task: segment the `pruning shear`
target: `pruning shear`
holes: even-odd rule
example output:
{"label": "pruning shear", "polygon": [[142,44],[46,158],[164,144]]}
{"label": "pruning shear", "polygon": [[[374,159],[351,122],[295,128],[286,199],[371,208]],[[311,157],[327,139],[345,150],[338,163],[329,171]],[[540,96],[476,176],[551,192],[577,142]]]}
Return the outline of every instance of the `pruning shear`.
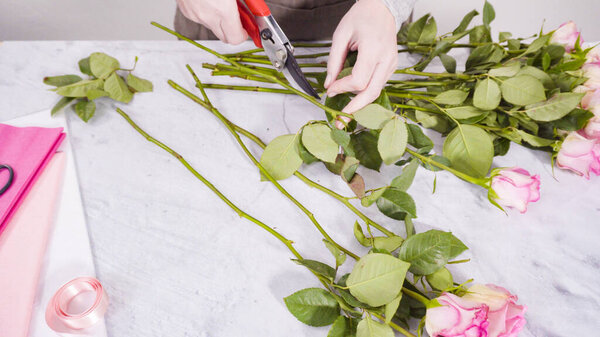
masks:
{"label": "pruning shear", "polygon": [[242,25],[254,42],[257,47],[263,48],[267,56],[273,65],[279,72],[283,72],[288,81],[306,93],[318,99],[321,98],[308,81],[302,72],[293,54],[294,49],[290,42],[272,15],[264,0],[237,0],[238,9]]}
{"label": "pruning shear", "polygon": [[8,180],[4,186],[0,188],[0,196],[6,192],[12,184],[14,176],[14,173],[12,168],[8,165],[0,165],[0,171],[5,170],[7,170],[9,174],[9,176]]}

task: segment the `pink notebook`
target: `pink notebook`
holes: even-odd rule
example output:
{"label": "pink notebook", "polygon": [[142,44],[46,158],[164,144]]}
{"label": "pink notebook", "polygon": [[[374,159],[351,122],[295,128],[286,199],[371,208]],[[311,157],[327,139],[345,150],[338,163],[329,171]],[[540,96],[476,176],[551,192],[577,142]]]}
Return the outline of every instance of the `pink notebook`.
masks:
{"label": "pink notebook", "polygon": [[[0,124],[0,165],[10,165],[14,172],[13,183],[5,193],[0,196],[0,237],[6,225],[42,171],[54,154],[64,138],[63,128],[49,128],[29,127],[21,128]],[[7,178],[4,170],[0,172],[0,185],[4,185]]]}
{"label": "pink notebook", "polygon": [[65,155],[57,152],[50,161],[8,224],[0,240],[0,336],[27,337],[41,268],[51,227],[54,222],[65,163]]}

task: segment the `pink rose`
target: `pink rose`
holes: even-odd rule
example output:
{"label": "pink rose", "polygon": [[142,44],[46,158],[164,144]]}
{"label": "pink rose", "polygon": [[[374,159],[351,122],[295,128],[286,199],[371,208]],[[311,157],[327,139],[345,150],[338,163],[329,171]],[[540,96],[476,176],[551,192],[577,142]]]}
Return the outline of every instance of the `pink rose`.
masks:
{"label": "pink rose", "polygon": [[558,167],[571,170],[589,179],[590,171],[600,176],[600,142],[596,139],[589,139],[583,136],[578,132],[571,132],[563,142],[557,157],[557,163]]}
{"label": "pink rose", "polygon": [[587,63],[589,64],[593,64],[600,65],[600,45],[593,48],[593,49],[589,51],[586,57],[587,59]]}
{"label": "pink rose", "polygon": [[587,80],[584,84],[586,87],[593,90],[600,89],[600,65],[598,64],[587,64],[582,67],[582,68],[584,75],[587,79]]}
{"label": "pink rose", "polygon": [[516,295],[512,295],[509,291],[501,287],[490,284],[486,285],[476,284],[469,288],[467,294],[461,298],[466,299],[476,302],[485,304],[489,307],[488,318],[489,323],[488,330],[488,337],[513,337],[517,336],[524,326],[526,322],[524,315],[527,306],[516,305],[518,299]]}
{"label": "pink rose", "polygon": [[591,111],[595,116],[590,119],[586,125],[583,130],[584,135],[589,138],[593,138],[600,141],[600,88],[592,91],[588,91],[583,98],[581,102],[581,106],[585,109]]}
{"label": "pink rose", "polygon": [[494,285],[473,285],[462,298],[445,292],[435,300],[441,305],[427,309],[425,325],[428,334],[433,337],[516,337],[526,323],[524,316],[527,307],[516,304],[517,298],[505,289]]}
{"label": "pink rose", "polygon": [[[553,33],[550,41],[553,43],[559,44],[564,46],[566,51],[570,53],[574,49],[576,41],[580,37],[580,33],[577,29],[576,25],[573,21],[569,21],[564,23]],[[583,43],[583,39],[580,38],[580,43]]]}
{"label": "pink rose", "polygon": [[522,213],[526,212],[528,203],[538,201],[540,197],[539,189],[540,187],[540,179],[538,175],[531,176],[529,172],[521,168],[515,167],[498,170],[497,174],[492,177],[491,190],[494,199],[499,205],[514,208],[518,210]]}
{"label": "pink rose", "polygon": [[443,293],[437,300],[441,306],[431,308],[427,309],[425,325],[428,334],[432,337],[488,337],[488,312],[489,308],[486,304],[470,301],[449,293]]}

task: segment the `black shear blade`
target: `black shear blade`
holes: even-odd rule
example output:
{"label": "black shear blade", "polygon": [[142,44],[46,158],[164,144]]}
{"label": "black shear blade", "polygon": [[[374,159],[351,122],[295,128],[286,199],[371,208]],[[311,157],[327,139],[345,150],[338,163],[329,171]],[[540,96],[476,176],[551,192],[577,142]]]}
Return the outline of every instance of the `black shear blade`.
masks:
{"label": "black shear blade", "polygon": [[286,45],[287,52],[287,56],[284,69],[285,68],[292,78],[297,85],[306,93],[320,100],[320,97],[306,78],[303,73],[291,51],[288,45]]}

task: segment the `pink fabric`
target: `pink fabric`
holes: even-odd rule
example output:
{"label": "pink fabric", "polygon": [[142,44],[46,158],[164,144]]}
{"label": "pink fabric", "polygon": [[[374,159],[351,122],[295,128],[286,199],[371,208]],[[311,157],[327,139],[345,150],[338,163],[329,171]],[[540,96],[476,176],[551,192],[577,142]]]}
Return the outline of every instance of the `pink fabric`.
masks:
{"label": "pink fabric", "polygon": [[[11,186],[0,198],[0,237],[6,225],[42,171],[54,154],[64,138],[63,128],[47,128],[31,127],[21,128],[0,124],[0,164],[10,165],[14,171],[14,179]],[[0,185],[4,185],[6,177],[5,170],[0,172]]]}
{"label": "pink fabric", "polygon": [[51,227],[54,220],[56,205],[62,180],[62,174],[64,170],[65,158],[64,153],[56,153],[8,224],[0,240],[0,331],[2,336],[21,337],[27,337],[33,304],[35,298],[39,275]]}

